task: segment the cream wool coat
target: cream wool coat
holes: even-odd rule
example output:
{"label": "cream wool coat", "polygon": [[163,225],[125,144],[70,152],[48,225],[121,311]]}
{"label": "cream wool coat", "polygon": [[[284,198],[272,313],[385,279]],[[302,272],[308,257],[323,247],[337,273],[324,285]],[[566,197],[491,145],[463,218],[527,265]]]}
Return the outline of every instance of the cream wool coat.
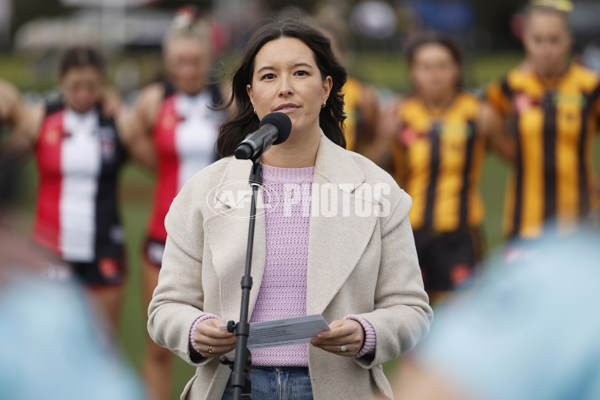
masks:
{"label": "cream wool coat", "polygon": [[[410,197],[400,189],[392,177],[366,158],[337,146],[322,134],[316,161],[313,184],[335,184],[341,211],[335,216],[311,213],[307,281],[307,314],[321,314],[329,322],[355,313],[371,323],[376,333],[376,351],[373,359],[369,360],[338,356],[308,345],[309,368],[314,396],[316,400],[392,398],[392,392],[381,365],[413,347],[427,334],[433,315],[423,285],[408,214],[412,203]],[[240,281],[244,271],[251,192],[248,183],[251,162],[229,157],[216,162],[194,176],[175,199],[165,220],[168,236],[159,281],[149,308],[148,330],[151,338],[197,368],[195,375],[185,387],[180,399],[220,399],[230,375],[230,369],[220,364],[218,358],[201,359],[197,364],[190,357],[189,345],[190,329],[196,319],[206,313],[216,314],[225,321],[238,320],[241,297]],[[250,300],[250,314],[256,301],[265,263],[265,222],[259,208],[256,224],[252,265],[253,287]],[[358,201],[365,207],[380,206],[381,216],[372,213],[357,215],[353,212]],[[390,188],[382,196],[367,196],[363,190],[378,183]],[[320,203],[319,190],[313,190],[313,207]],[[342,200],[350,205],[351,215],[342,212]],[[264,193],[260,188],[259,204]],[[229,192],[216,190],[225,187]]]}

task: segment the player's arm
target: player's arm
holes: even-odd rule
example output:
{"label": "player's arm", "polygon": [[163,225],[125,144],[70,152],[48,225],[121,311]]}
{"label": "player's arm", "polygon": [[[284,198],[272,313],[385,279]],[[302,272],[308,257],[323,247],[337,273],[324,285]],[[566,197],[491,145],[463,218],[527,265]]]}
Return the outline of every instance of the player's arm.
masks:
{"label": "player's arm", "polygon": [[[600,97],[599,95],[593,105],[592,109],[594,113],[594,118],[596,122],[596,130],[595,134],[600,136]],[[600,198],[600,176],[596,175],[592,184],[593,185],[593,189],[595,193],[597,198]],[[595,91],[600,91],[600,82],[596,87]]]}
{"label": "player's arm", "polygon": [[376,136],[377,120],[380,113],[377,95],[371,86],[364,84],[363,83],[361,91],[361,100],[359,105],[360,123],[360,132],[357,132],[358,140],[357,146],[360,151],[358,152],[365,152],[367,149],[373,142]]}
{"label": "player's arm", "polygon": [[117,120],[117,125],[120,137],[132,159],[149,169],[154,170],[156,167],[156,153],[152,139],[152,132],[158,116],[158,112],[164,89],[163,85],[157,84],[148,87],[142,91],[133,109],[132,110],[124,108],[119,112]]}
{"label": "player's arm", "polygon": [[113,88],[104,88],[102,99],[102,112],[104,116],[109,118],[116,117],[120,110],[122,106],[122,99],[118,92]]}
{"label": "player's arm", "polygon": [[20,102],[14,111],[12,128],[8,138],[1,144],[1,152],[4,154],[9,154],[14,157],[15,156],[24,157],[28,155],[34,150],[45,113],[45,104],[26,105]]}
{"label": "player's arm", "polygon": [[379,115],[375,130],[376,134],[371,146],[366,150],[365,155],[382,167],[392,165],[393,150],[395,146],[397,137],[401,127],[401,122],[399,116],[403,101],[402,99],[398,97],[392,101],[392,103],[378,114]]}
{"label": "player's arm", "polygon": [[478,125],[480,133],[485,136],[488,144],[498,155],[510,164],[516,163],[516,139],[507,133],[505,122],[499,113],[489,103],[482,102],[478,119]]}
{"label": "player's arm", "polygon": [[6,81],[0,81],[0,119],[5,122],[9,126],[14,126],[20,110],[22,106],[22,100],[18,89],[12,84]]}
{"label": "player's arm", "polygon": [[132,159],[149,169],[154,169],[154,159],[152,145],[149,137],[141,132],[137,127],[137,123],[133,119],[134,113],[123,106],[121,98],[117,91],[111,88],[105,88],[102,99],[102,112],[105,117],[110,118],[114,118],[120,138]]}
{"label": "player's arm", "polygon": [[510,101],[505,94],[502,86],[504,81],[493,81],[489,83],[485,91],[485,100],[499,113],[505,118],[509,114],[511,107]]}
{"label": "player's arm", "polygon": [[135,111],[124,107],[118,112],[116,119],[117,128],[120,138],[128,153],[135,162],[150,170],[156,170],[156,159],[154,147],[151,136],[144,131],[136,120]]}

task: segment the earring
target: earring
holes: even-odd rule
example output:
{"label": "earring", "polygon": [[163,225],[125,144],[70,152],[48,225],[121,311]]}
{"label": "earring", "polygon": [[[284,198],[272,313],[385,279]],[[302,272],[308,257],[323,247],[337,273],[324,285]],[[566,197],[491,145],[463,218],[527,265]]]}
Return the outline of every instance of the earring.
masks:
{"label": "earring", "polygon": [[324,108],[326,105],[326,100],[324,100],[322,104],[322,108]]}
{"label": "earring", "polygon": [[253,111],[255,115],[256,113],[256,111],[253,107]]}

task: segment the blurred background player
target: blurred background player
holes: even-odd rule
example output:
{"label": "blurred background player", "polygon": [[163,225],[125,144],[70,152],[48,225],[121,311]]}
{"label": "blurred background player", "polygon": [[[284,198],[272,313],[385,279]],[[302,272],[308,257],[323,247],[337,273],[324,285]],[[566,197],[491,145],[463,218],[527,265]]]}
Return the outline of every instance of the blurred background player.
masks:
{"label": "blurred background player", "polygon": [[[344,133],[346,140],[346,149],[365,154],[375,138],[375,132],[379,110],[378,99],[375,91],[372,87],[356,78],[349,76],[342,90],[344,97],[344,110],[346,117],[344,124]],[[333,51],[343,65],[346,65],[346,48],[339,35],[335,35],[326,29],[323,31],[331,41]]]}
{"label": "blurred background player", "polygon": [[0,79],[0,140],[1,138],[1,134],[17,124],[23,113],[23,105],[19,91],[14,85],[9,82]]}
{"label": "blurred background player", "polygon": [[[508,184],[505,202],[504,230],[508,238],[536,239],[544,233],[563,235],[573,233],[597,206],[594,178],[592,155],[594,136],[597,130],[597,119],[600,114],[600,80],[596,74],[582,66],[568,61],[573,42],[568,20],[569,1],[533,1],[526,12],[523,42],[527,57],[525,62],[519,67],[510,71],[504,79],[489,86],[486,96],[492,105],[511,121],[508,125],[516,139],[517,158]],[[546,229],[549,223],[554,230]]]}
{"label": "blurred background player", "polygon": [[514,143],[503,134],[501,120],[491,107],[462,89],[463,59],[458,45],[450,38],[434,32],[416,33],[407,44],[407,59],[414,91],[407,99],[395,101],[382,118],[375,159],[380,161],[393,150],[396,178],[413,199],[413,206],[409,214],[414,233],[420,263],[426,287],[434,303],[472,275],[476,264],[483,258],[484,246],[481,226],[484,218],[484,207],[479,190],[479,184],[487,148],[490,147],[510,163],[514,157]]}
{"label": "blurred background player", "polygon": [[[369,147],[375,138],[375,133],[379,111],[378,97],[374,89],[369,85],[354,77],[349,76],[342,90],[344,97],[344,110],[346,117],[344,124],[344,133],[346,140],[346,149],[367,155]],[[340,23],[338,14],[334,17],[327,17],[323,11],[315,18],[319,24],[318,29],[330,40],[333,51],[343,65],[347,65],[347,54],[348,46],[345,39],[346,35],[342,33],[344,25]]]}
{"label": "blurred background player", "polygon": [[123,113],[108,115],[101,105],[104,99],[104,66],[100,54],[91,48],[77,47],[66,50],[61,58],[59,75],[60,97],[45,104],[29,107],[7,143],[8,148],[16,152],[34,152],[39,179],[33,236],[36,242],[69,264],[72,272],[87,288],[106,314],[113,328],[117,325],[122,299],[125,275],[124,239],[120,221],[116,186],[119,171],[128,154],[144,165],[152,167],[151,147],[145,144],[143,137],[135,137],[134,133],[121,129],[127,115]]}
{"label": "blurred background player", "polygon": [[[157,172],[153,209],[148,227],[143,259],[143,285],[144,303],[147,308],[157,283],[167,234],[164,225],[164,220],[173,199],[185,183],[196,173],[216,160],[217,156],[215,145],[220,124],[225,117],[225,112],[212,110],[222,104],[219,87],[210,83],[209,71],[214,58],[208,26],[203,19],[198,19],[191,8],[184,8],[178,12],[164,40],[164,60],[171,82],[153,84],[142,90],[136,105],[132,129],[140,130],[145,137],[151,138],[156,156]],[[148,338],[144,366],[145,379],[155,399],[162,400],[168,398],[171,392],[172,357],[170,351],[159,346]]]}

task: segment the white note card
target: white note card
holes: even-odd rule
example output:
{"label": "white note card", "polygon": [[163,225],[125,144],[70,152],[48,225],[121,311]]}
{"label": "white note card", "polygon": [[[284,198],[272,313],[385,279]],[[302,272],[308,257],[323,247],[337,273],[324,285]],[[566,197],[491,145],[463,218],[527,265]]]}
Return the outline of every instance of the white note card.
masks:
{"label": "white note card", "polygon": [[311,338],[324,331],[330,330],[329,326],[321,314],[312,315],[294,318],[252,323],[250,325],[250,333],[248,341],[248,349],[264,348],[289,345],[309,343]]}

